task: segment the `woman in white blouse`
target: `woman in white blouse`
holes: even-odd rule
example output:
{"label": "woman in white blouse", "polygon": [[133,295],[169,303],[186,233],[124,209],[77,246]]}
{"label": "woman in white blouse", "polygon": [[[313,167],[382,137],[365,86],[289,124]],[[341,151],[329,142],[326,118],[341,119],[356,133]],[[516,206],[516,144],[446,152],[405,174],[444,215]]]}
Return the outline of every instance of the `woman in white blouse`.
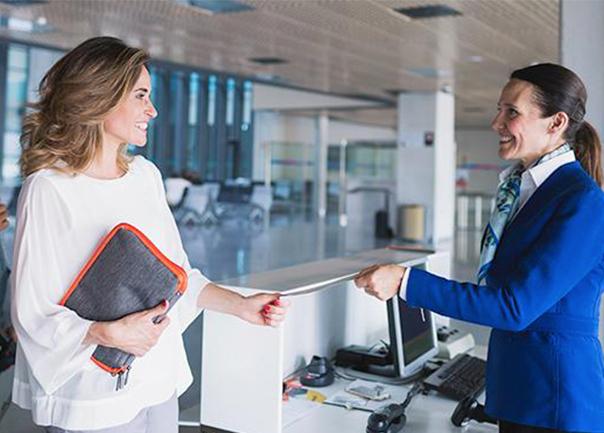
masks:
{"label": "woman in white blouse", "polygon": [[[13,263],[13,293],[12,318],[19,341],[12,398],[16,404],[31,411],[35,423],[46,427],[47,432],[115,432],[177,433],[177,398],[193,382],[181,334],[204,308],[235,315],[253,324],[276,326],[283,320],[287,305],[275,295],[262,294],[244,297],[211,283],[196,269],[191,268],[166,199],[161,177],[157,168],[142,156],[128,157],[125,152],[127,144],[146,145],[148,122],[158,115],[150,99],[151,81],[146,65],[150,57],[144,50],[128,47],[119,38],[97,37],[86,41],[68,53],[49,70],[40,85],[40,100],[26,117],[23,125],[21,169],[25,179],[19,201]],[[167,309],[163,304],[113,322],[92,322],[59,305],[59,301],[102,237],[119,222],[127,222],[139,228],[172,261],[185,268],[188,274],[188,287],[184,295],[159,325],[150,320]],[[115,378],[91,362],[90,356],[98,344],[118,348],[137,356],[126,387],[116,392]]]}

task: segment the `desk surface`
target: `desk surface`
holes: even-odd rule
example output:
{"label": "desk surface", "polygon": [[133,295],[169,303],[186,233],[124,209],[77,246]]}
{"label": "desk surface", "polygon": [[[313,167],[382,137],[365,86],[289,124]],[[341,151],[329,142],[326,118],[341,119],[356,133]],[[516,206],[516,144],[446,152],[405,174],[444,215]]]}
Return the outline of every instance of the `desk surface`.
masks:
{"label": "desk surface", "polygon": [[[232,316],[206,311],[204,315],[202,369],[201,421],[205,425],[228,431],[251,433],[333,433],[364,432],[367,414],[363,412],[348,412],[336,407],[321,407],[319,411],[284,428],[282,421],[283,405],[281,398],[283,378],[299,368],[301,361],[317,354],[333,355],[336,348],[355,343],[366,344],[377,336],[382,337],[387,329],[387,322],[383,303],[367,296],[347,282],[338,284],[330,283],[332,288],[292,299],[292,308],[287,320],[282,327],[276,329],[252,326]],[[351,278],[364,267],[377,263],[399,263],[411,266],[427,263],[428,268],[439,254],[379,249],[339,258],[330,259],[232,279],[220,283],[246,292],[257,290],[286,292],[317,283],[326,286],[334,279],[342,277]],[[442,413],[440,426],[447,426],[447,414]],[[447,412],[453,411],[454,402],[448,402]]]}
{"label": "desk surface", "polygon": [[[402,433],[442,433],[447,432],[458,433],[463,430],[451,424],[450,417],[457,403],[431,393],[427,395],[418,395],[412,401],[406,411],[407,423],[403,429]],[[367,412],[355,410],[349,411],[343,408],[322,405],[316,410],[291,424],[284,429],[284,433],[365,433],[367,418],[371,415]],[[467,433],[493,433],[498,431],[497,426],[472,422],[462,432]]]}
{"label": "desk surface", "polygon": [[[428,395],[416,395],[406,410],[407,422],[401,433],[461,433],[494,433],[499,430],[495,425],[472,422],[462,430],[451,423],[450,417],[457,404],[456,401],[443,397],[432,390]],[[349,410],[339,407],[327,405],[319,405],[316,409],[285,427],[283,433],[365,433],[367,420],[371,413],[358,410]],[[351,382],[337,378],[333,385],[324,389],[318,387],[317,391],[330,395],[346,387]],[[402,393],[383,403],[385,404],[403,401],[411,385],[400,386]],[[477,346],[470,353],[486,360],[487,350],[486,346]],[[484,402],[484,394],[477,400]]]}
{"label": "desk surface", "polygon": [[425,262],[429,254],[422,252],[403,251],[384,248],[363,252],[353,255],[306,263],[270,271],[246,275],[231,279],[220,281],[221,286],[237,287],[267,291],[279,291],[285,294],[289,291],[312,285],[325,286],[331,281],[343,279],[352,279],[356,273],[368,266],[378,263],[397,263],[412,266]]}

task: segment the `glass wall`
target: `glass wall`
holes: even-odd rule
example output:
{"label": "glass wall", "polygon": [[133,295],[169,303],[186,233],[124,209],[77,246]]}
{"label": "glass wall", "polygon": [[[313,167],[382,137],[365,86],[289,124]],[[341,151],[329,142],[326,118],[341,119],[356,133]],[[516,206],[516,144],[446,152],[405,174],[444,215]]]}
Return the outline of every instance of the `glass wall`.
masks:
{"label": "glass wall", "polygon": [[[395,192],[397,147],[395,142],[365,141],[353,141],[345,144],[329,145],[328,150],[328,178],[327,201],[328,213],[349,214],[360,215],[365,213],[363,207],[368,205],[373,199],[379,208],[383,207],[385,191]],[[374,217],[371,211],[370,218]],[[353,212],[349,208],[354,208]]]}
{"label": "glass wall", "polygon": [[270,174],[270,180],[274,187],[274,209],[277,211],[283,208],[288,211],[309,212],[313,209],[313,199],[316,156],[316,145],[311,143],[278,141],[264,142],[264,156],[271,162],[267,168]]}
{"label": "glass wall", "polygon": [[28,69],[28,48],[24,46],[15,44],[11,44],[7,47],[6,82],[4,108],[4,121],[3,142],[2,163],[1,172],[3,183],[9,185],[13,185],[19,183],[19,171],[18,162],[20,155],[20,149],[19,138],[21,133],[22,117],[25,111],[25,105],[27,97]]}
{"label": "glass wall", "polygon": [[[207,180],[221,181],[239,177],[250,178],[252,173],[252,147],[253,143],[252,106],[252,82],[224,74],[209,73],[188,67],[158,61],[151,63],[150,70],[153,90],[151,96],[159,115],[149,126],[147,147],[141,148],[130,146],[130,152],[143,154],[157,164],[164,176],[186,176],[200,181]],[[33,91],[46,70],[62,55],[61,51],[5,42],[0,45],[0,100],[4,102],[0,111],[0,177],[4,185],[20,183],[18,164],[20,153],[19,139],[26,102],[33,102],[37,95]]]}

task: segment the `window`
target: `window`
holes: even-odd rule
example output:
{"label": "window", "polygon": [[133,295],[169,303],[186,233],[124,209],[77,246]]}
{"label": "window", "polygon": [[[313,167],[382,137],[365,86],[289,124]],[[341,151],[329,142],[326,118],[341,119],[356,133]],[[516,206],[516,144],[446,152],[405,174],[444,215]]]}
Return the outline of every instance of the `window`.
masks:
{"label": "window", "polygon": [[[150,122],[147,137],[147,145],[143,147],[129,146],[130,153],[143,155],[153,161],[166,176],[187,171],[197,175],[202,179],[222,180],[229,177],[251,175],[253,130],[252,117],[252,85],[250,81],[215,73],[210,74],[184,66],[155,61],[149,67],[153,91],[150,97],[158,112],[158,117]],[[42,77],[65,52],[30,46],[19,43],[0,43],[0,100],[4,98],[0,107],[0,152],[0,178],[7,184],[18,184],[20,180],[18,162],[21,151],[19,141],[26,102],[34,102],[37,96],[37,88]]]}
{"label": "window", "polygon": [[201,172],[200,154],[199,150],[200,136],[200,126],[199,122],[200,104],[200,75],[194,72],[190,74],[189,79],[188,117],[185,156],[185,167],[187,171],[191,171],[197,173]]}
{"label": "window", "polygon": [[18,161],[20,156],[21,150],[19,141],[22,125],[22,118],[25,112],[25,107],[27,95],[28,61],[28,48],[20,45],[11,44],[8,49],[8,61],[6,87],[5,112],[5,125],[3,139],[2,177],[3,183],[11,185],[19,183],[20,177]]}

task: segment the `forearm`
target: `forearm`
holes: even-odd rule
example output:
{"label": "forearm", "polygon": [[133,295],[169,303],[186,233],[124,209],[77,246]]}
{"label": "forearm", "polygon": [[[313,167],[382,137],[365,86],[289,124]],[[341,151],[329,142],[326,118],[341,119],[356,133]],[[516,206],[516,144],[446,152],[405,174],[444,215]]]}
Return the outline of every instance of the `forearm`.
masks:
{"label": "forearm", "polygon": [[206,309],[218,312],[239,316],[242,310],[243,302],[245,298],[241,295],[233,291],[224,288],[213,283],[208,283],[200,293],[197,300],[197,304],[199,308]]}
{"label": "forearm", "polygon": [[512,287],[502,286],[498,287],[490,286],[479,286],[473,283],[452,281],[432,274],[426,271],[416,269],[410,272],[406,295],[406,300],[410,306],[426,308],[436,313],[460,320],[500,329],[516,331],[523,329],[538,315],[535,309],[528,306],[533,303],[527,301],[522,295],[523,290],[520,286]]}
{"label": "forearm", "polygon": [[83,341],[83,344],[88,345],[92,344],[101,345],[108,347],[116,347],[112,337],[113,333],[111,328],[114,326],[113,322],[93,322],[89,328],[87,333]]}

